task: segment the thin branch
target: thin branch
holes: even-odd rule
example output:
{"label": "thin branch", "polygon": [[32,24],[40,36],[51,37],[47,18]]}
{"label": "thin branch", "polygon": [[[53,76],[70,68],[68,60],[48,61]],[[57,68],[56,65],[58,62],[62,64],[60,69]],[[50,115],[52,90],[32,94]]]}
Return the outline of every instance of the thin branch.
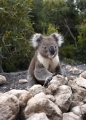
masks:
{"label": "thin branch", "polygon": [[70,34],[75,42],[75,47],[77,48],[76,38],[75,38],[68,25],[66,19],[64,19],[64,20],[66,24],[65,25],[67,28]]}

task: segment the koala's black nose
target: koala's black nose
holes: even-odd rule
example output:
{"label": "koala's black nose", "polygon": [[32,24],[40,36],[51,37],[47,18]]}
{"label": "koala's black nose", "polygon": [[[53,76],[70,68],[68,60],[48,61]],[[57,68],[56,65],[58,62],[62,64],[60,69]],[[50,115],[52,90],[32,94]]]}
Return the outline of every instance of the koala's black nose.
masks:
{"label": "koala's black nose", "polygon": [[53,54],[54,56],[55,50],[55,49],[52,45],[49,49],[49,50],[52,56]]}

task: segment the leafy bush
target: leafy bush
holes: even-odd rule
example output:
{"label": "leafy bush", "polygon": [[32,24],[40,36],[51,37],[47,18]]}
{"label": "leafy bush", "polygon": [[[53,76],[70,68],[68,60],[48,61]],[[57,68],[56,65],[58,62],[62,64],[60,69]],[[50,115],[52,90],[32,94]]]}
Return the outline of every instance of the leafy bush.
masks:
{"label": "leafy bush", "polygon": [[86,20],[85,18],[83,22],[80,26],[80,30],[78,38],[78,59],[83,62],[86,63],[86,56],[85,58],[86,54]]}
{"label": "leafy bush", "polygon": [[86,50],[86,18],[83,23],[83,24],[80,25],[80,32],[78,38],[78,42],[80,46],[80,47],[84,47]]}
{"label": "leafy bush", "polygon": [[31,18],[31,15],[30,15],[32,8],[32,0],[0,0],[0,54],[1,54],[3,59],[2,64],[2,68],[3,66],[4,71],[10,72],[11,71],[15,71],[21,69],[25,69],[24,65],[30,61],[33,51],[29,41],[29,39],[32,33],[34,32],[30,18]]}
{"label": "leafy bush", "polygon": [[49,24],[48,27],[47,31],[47,35],[49,35],[53,33],[58,32],[58,30],[54,28],[52,24]]}
{"label": "leafy bush", "polygon": [[77,50],[75,46],[73,45],[65,45],[60,49],[60,53],[62,57],[67,58],[75,59],[77,57],[75,55]]}

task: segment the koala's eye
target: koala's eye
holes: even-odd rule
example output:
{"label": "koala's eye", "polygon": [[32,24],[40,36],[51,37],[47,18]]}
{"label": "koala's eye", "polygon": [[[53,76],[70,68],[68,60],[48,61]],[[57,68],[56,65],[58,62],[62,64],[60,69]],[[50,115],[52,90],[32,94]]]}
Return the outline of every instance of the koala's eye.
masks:
{"label": "koala's eye", "polygon": [[56,49],[56,46],[55,47]]}

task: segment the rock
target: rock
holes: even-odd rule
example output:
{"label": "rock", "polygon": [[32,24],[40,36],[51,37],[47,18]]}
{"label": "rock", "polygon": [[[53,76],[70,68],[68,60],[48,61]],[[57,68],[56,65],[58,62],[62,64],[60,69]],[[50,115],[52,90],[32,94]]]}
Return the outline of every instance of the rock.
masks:
{"label": "rock", "polygon": [[67,65],[66,68],[68,71],[71,71],[72,67],[69,65]]}
{"label": "rock", "polygon": [[41,85],[33,85],[29,90],[30,93],[34,96],[39,93],[42,92],[46,93],[44,92],[46,91],[45,88]]}
{"label": "rock", "polygon": [[19,82],[20,84],[27,83],[29,82],[25,79],[20,79]]}
{"label": "rock", "polygon": [[73,80],[77,78],[74,76],[68,76],[68,81],[71,80]]}
{"label": "rock", "polygon": [[53,102],[57,101],[56,100],[54,96],[52,95],[46,95],[47,98]]}
{"label": "rock", "polygon": [[13,89],[7,92],[6,93],[10,95],[15,95],[18,99],[22,93],[27,91],[25,90],[19,90]]}
{"label": "rock", "polygon": [[9,95],[5,93],[6,94],[2,94],[2,96],[0,93],[0,120],[15,120],[17,113],[18,115],[19,109],[19,102],[16,96],[12,95]]}
{"label": "rock", "polygon": [[74,81],[70,80],[68,83],[68,84],[72,89],[72,94],[73,92],[72,97],[72,103],[71,107],[78,106],[82,105],[83,103],[84,98],[85,100],[86,94],[86,89],[83,88],[77,85]]}
{"label": "rock", "polygon": [[82,73],[82,70],[77,69],[76,67],[72,67],[69,65],[67,65],[66,68],[68,71],[75,75],[80,75],[78,74]]}
{"label": "rock", "polygon": [[60,109],[59,109],[57,105],[56,105],[46,97],[46,95],[42,92],[36,95],[28,101],[27,105],[24,111],[24,112],[26,119],[30,117],[30,115],[36,113],[43,112],[48,116],[49,120],[62,120],[62,113]]}
{"label": "rock", "polygon": [[6,78],[4,76],[0,75],[0,85],[1,85],[5,83],[6,83]]}
{"label": "rock", "polygon": [[49,120],[47,117],[45,113],[38,113],[34,114],[30,117],[26,120]]}
{"label": "rock", "polygon": [[81,117],[82,115],[81,107],[80,106],[76,106],[72,108],[71,111],[72,112],[77,115]]}
{"label": "rock", "polygon": [[27,102],[32,96],[32,94],[25,90],[20,90],[12,89],[14,90],[10,90],[10,91],[6,93],[8,94],[12,95],[11,94],[16,96],[19,100],[19,103],[21,107],[25,107],[27,103]]}
{"label": "rock", "polygon": [[53,78],[48,85],[48,89],[52,92],[58,91],[57,90],[60,85],[66,84],[66,81],[64,77],[60,75],[57,75],[53,77]]}
{"label": "rock", "polygon": [[0,95],[4,94],[0,92]]}
{"label": "rock", "polygon": [[86,97],[83,101],[83,103],[85,103],[86,105]]}
{"label": "rock", "polygon": [[72,72],[74,74],[80,74],[82,72],[80,70],[75,67],[73,67]]}
{"label": "rock", "polygon": [[57,106],[58,105],[62,112],[67,112],[72,102],[72,92],[70,87],[66,85],[61,85],[63,86],[60,86],[55,94],[56,102]]}
{"label": "rock", "polygon": [[75,115],[73,112],[68,112],[70,113],[64,113],[63,116],[63,120],[82,120],[80,116]]}
{"label": "rock", "polygon": [[86,104],[85,104],[81,106],[82,116],[83,116],[83,120],[86,120]]}
{"label": "rock", "polygon": [[80,76],[81,77],[85,78],[86,80],[86,71],[85,71],[81,73]]}
{"label": "rock", "polygon": [[74,75],[78,75],[82,73],[82,70],[80,70],[75,67],[74,66],[71,70],[72,74]]}
{"label": "rock", "polygon": [[57,91],[57,90],[59,86],[57,80],[52,80],[48,85],[48,90],[50,90],[52,94],[56,91]]}
{"label": "rock", "polygon": [[86,88],[86,79],[82,78],[84,77],[81,77],[77,78],[74,80],[76,83],[78,85],[82,87]]}
{"label": "rock", "polygon": [[21,95],[19,98],[19,103],[21,107],[25,107],[27,105],[27,101],[31,98],[32,98],[32,94],[28,92],[26,92],[22,94]]}

